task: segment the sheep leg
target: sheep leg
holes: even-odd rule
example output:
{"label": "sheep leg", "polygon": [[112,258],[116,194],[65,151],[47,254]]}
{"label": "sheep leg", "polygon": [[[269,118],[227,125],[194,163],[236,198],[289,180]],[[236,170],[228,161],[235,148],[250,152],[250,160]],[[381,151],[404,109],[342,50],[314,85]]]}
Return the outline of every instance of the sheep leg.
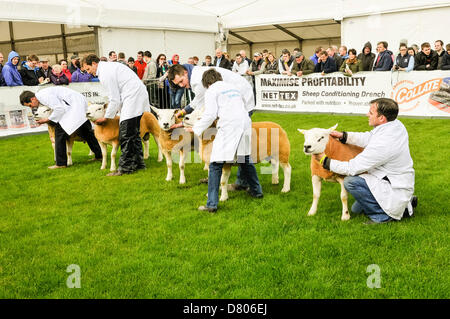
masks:
{"label": "sheep leg", "polygon": [[67,166],[69,166],[73,165],[72,158],[72,150],[74,141],[69,139],[66,143],[67,151]]}
{"label": "sheep leg", "polygon": [[[101,168],[99,169],[104,170],[106,168],[107,162],[107,144],[102,142],[99,142],[102,154],[102,161]],[[112,162],[111,165],[113,165]]]}
{"label": "sheep leg", "polygon": [[222,201],[226,201],[228,198],[228,182],[231,172],[231,166],[230,164],[226,164],[223,166],[220,184],[221,190],[221,195],[219,200]]}
{"label": "sheep leg", "polygon": [[172,162],[171,151],[165,150],[163,150],[163,153],[166,159],[166,164],[168,172],[167,171],[167,176],[165,180],[168,181],[172,180],[173,176],[172,171]]}
{"label": "sheep leg", "polygon": [[340,177],[337,177],[336,179],[339,183],[341,187],[341,191],[340,195],[342,203],[342,214],[341,219],[342,221],[346,221],[350,219],[350,216],[348,208],[348,194],[344,186],[344,179]]}
{"label": "sheep leg", "polygon": [[179,165],[180,173],[180,178],[179,182],[180,184],[184,184],[186,183],[185,172],[185,158],[187,154],[181,148],[180,153]]}
{"label": "sheep leg", "polygon": [[[284,173],[284,182],[283,187],[281,191],[282,193],[286,193],[290,191],[291,172],[291,167],[289,163],[281,163],[282,168]],[[320,191],[319,192],[320,194]]]}
{"label": "sheep leg", "polygon": [[89,152],[88,156],[90,156],[94,155],[94,152],[91,150],[89,150]]}
{"label": "sheep leg", "polygon": [[321,179],[319,176],[315,175],[312,176],[313,196],[313,202],[311,207],[308,213],[308,216],[311,216],[316,214],[321,191]]}
{"label": "sheep leg", "polygon": [[111,160],[111,166],[110,171],[116,171],[116,154],[119,147],[119,142],[117,141],[112,143]]}
{"label": "sheep leg", "polygon": [[148,159],[149,157],[149,140],[143,140],[144,148],[144,152],[143,152],[144,154],[143,155],[144,159]]}
{"label": "sheep leg", "polygon": [[163,154],[161,148],[161,146],[158,139],[154,136],[153,137],[158,148],[158,157],[157,161],[160,162],[163,160]]}
{"label": "sheep leg", "polygon": [[272,184],[276,185],[279,184],[279,162],[277,159],[273,158],[271,158],[272,176]]}

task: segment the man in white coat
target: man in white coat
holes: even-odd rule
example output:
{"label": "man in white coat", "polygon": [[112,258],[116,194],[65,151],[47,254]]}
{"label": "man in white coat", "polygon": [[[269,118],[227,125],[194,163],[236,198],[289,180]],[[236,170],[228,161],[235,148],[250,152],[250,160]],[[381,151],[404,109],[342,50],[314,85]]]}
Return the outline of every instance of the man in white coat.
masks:
{"label": "man in white coat", "polygon": [[[177,118],[191,113],[194,109],[203,107],[205,104],[205,93],[207,89],[203,86],[202,81],[203,74],[212,67],[195,66],[190,73],[184,65],[178,65],[170,66],[168,73],[168,80],[172,82],[175,85],[186,88],[191,88],[195,95],[190,104],[176,114]],[[250,83],[240,75],[224,68],[218,67],[214,67],[212,68],[221,74],[224,82],[231,84],[238,88],[244,102],[244,107],[250,117],[253,113],[255,103],[253,89]],[[241,168],[239,167],[237,174],[237,181],[232,185],[235,190],[243,189],[247,189],[249,185],[241,178]],[[175,124],[172,128],[180,127],[183,124]]]}
{"label": "man in white coat", "polygon": [[256,198],[262,198],[263,194],[258,178],[255,167],[252,163],[250,158],[251,150],[251,121],[244,103],[244,99],[237,87],[224,81],[220,73],[213,68],[203,73],[202,80],[203,85],[207,90],[204,97],[205,110],[200,120],[196,123],[192,129],[187,128],[186,131],[193,131],[198,137],[218,118],[217,127],[217,133],[213,143],[210,161],[208,184],[208,198],[206,206],[200,206],[199,210],[212,212],[216,212],[219,199],[218,193],[223,166],[225,162],[238,162],[242,175],[249,184],[249,191],[250,195]]}
{"label": "man in white coat", "polygon": [[128,67],[120,63],[109,63],[101,61],[96,55],[92,54],[83,59],[83,65],[88,72],[93,75],[97,75],[101,84],[108,91],[109,103],[104,118],[98,120],[94,123],[99,124],[106,122],[106,119],[113,119],[120,111],[120,118],[119,139],[121,150],[121,154],[117,171],[109,174],[106,176],[119,176],[123,174],[129,174],[141,169],[145,169],[145,164],[143,158],[142,142],[140,136],[140,120],[144,111],[149,111],[149,97],[145,86],[135,73]]}
{"label": "man in white coat", "polygon": [[90,121],[86,118],[86,114],[88,105],[86,98],[80,93],[65,87],[57,86],[42,89],[35,93],[28,91],[22,92],[20,96],[20,104],[33,108],[37,107],[41,104],[51,108],[52,112],[48,119],[42,119],[36,122],[39,124],[47,123],[55,126],[55,149],[56,165],[48,167],[51,169],[62,168],[67,167],[67,156],[66,141],[71,134],[75,132],[88,143],[89,147],[94,153],[96,159],[101,160],[102,156],[101,150],[98,142],[94,135]]}
{"label": "man in white coat", "polygon": [[413,196],[415,173],[409,147],[408,133],[405,127],[397,118],[399,110],[397,102],[387,98],[379,98],[370,102],[370,109],[367,115],[369,119],[369,125],[374,127],[373,131],[362,133],[332,131],[331,136],[339,138],[341,142],[356,145],[365,149],[353,159],[347,162],[330,159],[324,153],[315,155],[324,168],[343,175],[347,175],[344,180],[344,185],[347,191],[352,194],[356,201],[352,207],[352,212],[357,213],[363,212],[372,220],[367,223],[383,223],[400,219],[405,216],[412,215],[413,209],[417,204],[417,197]]}

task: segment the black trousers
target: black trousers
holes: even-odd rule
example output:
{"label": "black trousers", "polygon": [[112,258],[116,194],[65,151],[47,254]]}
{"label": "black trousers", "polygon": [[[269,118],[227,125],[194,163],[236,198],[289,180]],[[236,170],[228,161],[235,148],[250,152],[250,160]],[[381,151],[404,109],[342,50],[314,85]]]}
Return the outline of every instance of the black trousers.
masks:
{"label": "black trousers", "polygon": [[[59,123],[56,123],[55,128],[55,145],[56,161],[56,165],[61,166],[67,166],[67,151],[66,142],[69,136],[60,125]],[[95,158],[100,159],[102,158],[101,148],[93,132],[91,124],[89,120],[88,120],[80,126],[75,132],[79,136],[86,141],[88,145],[95,155]]]}
{"label": "black trousers", "polygon": [[140,122],[142,115],[137,117],[122,121],[119,128],[119,141],[121,149],[121,155],[119,161],[118,170],[123,173],[131,173],[146,167],[144,162],[142,144],[140,134]]}

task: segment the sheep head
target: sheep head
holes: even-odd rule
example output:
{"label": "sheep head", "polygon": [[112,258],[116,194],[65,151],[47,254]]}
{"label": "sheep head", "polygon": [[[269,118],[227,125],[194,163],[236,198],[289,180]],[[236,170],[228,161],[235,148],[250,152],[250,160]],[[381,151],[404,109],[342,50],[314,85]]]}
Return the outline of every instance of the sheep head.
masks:
{"label": "sheep head", "polygon": [[204,110],[204,108],[197,108],[199,109],[195,109],[192,113],[185,115],[184,119],[183,120],[183,125],[186,127],[193,127],[197,121],[198,122],[200,120],[203,114]]}
{"label": "sheep head", "polygon": [[338,124],[328,129],[316,128],[306,130],[298,129],[298,131],[304,135],[305,139],[303,150],[306,155],[319,154],[324,152],[329,140],[329,134],[337,128]]}
{"label": "sheep head", "polygon": [[175,124],[176,124],[176,119],[175,114],[180,110],[178,109],[159,109],[155,107],[151,106],[150,106],[153,111],[156,115],[160,128],[165,131],[169,131],[171,126]]}
{"label": "sheep head", "polygon": [[48,107],[43,105],[40,105],[35,112],[33,109],[33,115],[35,120],[39,120],[47,118],[51,115],[52,111],[53,110]]}
{"label": "sheep head", "polygon": [[91,103],[93,104],[89,104],[87,109],[86,116],[89,120],[93,121],[93,122],[101,118],[104,118],[108,104],[106,103]]}

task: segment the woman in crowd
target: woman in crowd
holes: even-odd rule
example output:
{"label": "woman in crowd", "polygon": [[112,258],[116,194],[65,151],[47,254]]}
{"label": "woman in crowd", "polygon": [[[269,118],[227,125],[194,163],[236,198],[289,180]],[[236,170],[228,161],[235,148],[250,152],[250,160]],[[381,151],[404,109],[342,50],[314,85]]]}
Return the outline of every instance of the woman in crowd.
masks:
{"label": "woman in crowd", "polygon": [[179,64],[179,56],[178,54],[174,54],[171,61],[170,59],[168,62],[169,65],[171,65]]}
{"label": "woman in crowd", "polygon": [[357,59],[356,50],[351,48],[348,52],[348,57],[342,64],[340,70],[342,72],[347,76],[351,76],[355,73],[362,71],[362,63],[361,61]]}
{"label": "woman in crowd", "polygon": [[71,80],[73,82],[71,83],[80,82],[91,82],[92,76],[91,74],[79,67],[73,72]]}
{"label": "woman in crowd", "polygon": [[[392,71],[404,71],[409,72],[413,70],[414,68],[414,59],[415,59],[414,55],[410,55],[408,52],[407,44],[401,43],[399,49],[399,53],[394,61],[394,65],[392,69]],[[413,52],[415,51],[411,48]]]}
{"label": "woman in crowd", "polygon": [[68,85],[69,83],[69,81],[67,77],[62,70],[62,66],[58,64],[56,64],[52,66],[52,74],[50,75],[50,79],[53,84],[58,85],[64,85],[62,84]]}
{"label": "woman in crowd", "polygon": [[409,55],[415,58],[416,53],[414,48],[412,47],[408,47],[407,50],[408,55]]}
{"label": "woman in crowd", "polygon": [[162,108],[169,108],[170,104],[169,96],[168,91],[168,81],[166,80],[167,74],[168,68],[169,70],[169,64],[168,66],[166,55],[162,54],[159,54],[156,60],[157,68],[157,72],[156,76],[159,80],[158,87],[158,93],[159,107]]}
{"label": "woman in crowd", "polygon": [[279,74],[278,59],[277,60],[272,52],[269,52],[266,59],[266,68],[265,66],[264,74]]}
{"label": "woman in crowd", "polygon": [[64,73],[70,83],[71,81],[71,77],[72,75],[69,69],[68,70],[68,65],[67,61],[63,59],[64,60],[60,60],[60,63],[59,63],[62,69],[63,74]]}
{"label": "woman in crowd", "polygon": [[127,63],[131,70],[132,69],[136,74],[137,76],[137,67],[133,64],[135,64],[135,59],[133,57],[129,57],[128,59],[128,63]]}

